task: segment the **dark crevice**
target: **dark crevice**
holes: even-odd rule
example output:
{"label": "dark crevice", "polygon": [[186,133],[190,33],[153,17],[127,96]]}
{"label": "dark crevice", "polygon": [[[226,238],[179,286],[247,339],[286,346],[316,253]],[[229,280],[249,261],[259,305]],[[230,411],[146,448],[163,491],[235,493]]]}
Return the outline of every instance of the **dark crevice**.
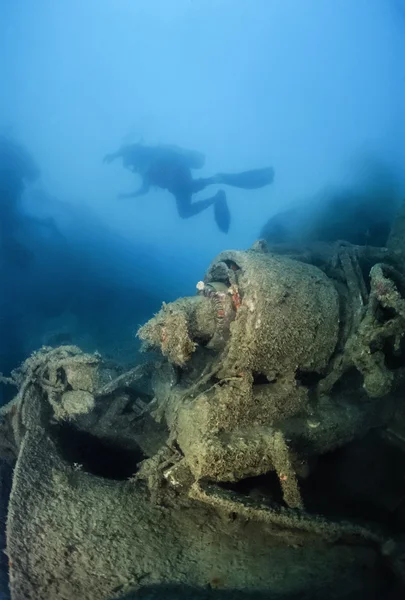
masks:
{"label": "dark crevice", "polygon": [[234,271],[238,271],[240,270],[240,266],[235,262],[231,260],[225,260],[224,262],[227,266],[230,269]]}
{"label": "dark crevice", "polygon": [[[133,403],[135,399],[130,399],[129,397],[128,402],[126,405],[122,407],[121,411],[121,415],[133,415],[134,411],[134,408]],[[137,399],[139,398],[143,400],[138,394],[136,398]],[[147,402],[151,401],[150,400],[149,396]]]}
{"label": "dark crevice", "polygon": [[307,387],[312,387],[318,384],[323,377],[324,376],[316,372],[305,371],[298,369],[296,372],[295,377],[297,384]]}
{"label": "dark crevice", "polygon": [[341,396],[346,398],[350,398],[353,394],[353,390],[357,390],[356,395],[357,401],[364,395],[363,388],[363,375],[354,367],[352,367],[346,371],[343,377],[340,378],[334,385],[332,389],[332,398]]}
{"label": "dark crevice", "polygon": [[173,449],[180,455],[178,456],[184,457],[184,454],[179,445],[176,440],[172,445]]}
{"label": "dark crevice", "polygon": [[194,342],[201,348],[206,348],[207,344],[210,342],[210,338],[204,337],[204,338],[196,336],[194,338]]}
{"label": "dark crevice", "polygon": [[385,323],[393,319],[397,316],[397,314],[395,310],[389,307],[384,307],[380,304],[379,304],[375,313],[375,316],[377,320],[381,323]]}
{"label": "dark crevice", "polygon": [[147,458],[140,449],[129,449],[99,438],[87,432],[76,429],[72,424],[64,423],[65,424],[52,426],[51,433],[53,438],[58,447],[58,451],[64,460],[72,465],[77,465],[84,471],[111,480],[125,480],[137,472],[139,463]]}
{"label": "dark crevice", "polygon": [[237,482],[220,482],[216,484],[220,488],[263,502],[275,503],[280,505],[284,504],[282,492],[279,480],[277,474],[274,472],[269,472],[265,474],[244,479]]}
{"label": "dark crevice", "polygon": [[56,373],[57,375],[58,380],[65,386],[68,384],[67,379],[65,371],[61,366],[60,368],[58,368]]}
{"label": "dark crevice", "polygon": [[254,372],[253,375],[253,384],[254,386],[265,385],[270,384],[275,382],[274,380],[270,380],[266,375],[262,373]]}
{"label": "dark crevice", "polygon": [[389,370],[394,370],[405,367],[405,338],[401,337],[401,338],[396,348],[395,343],[395,339],[391,338],[386,340],[383,348],[383,352],[385,356],[385,365]]}
{"label": "dark crevice", "polygon": [[401,504],[404,482],[403,471],[403,457],[398,450],[388,445],[379,437],[378,432],[371,432],[362,439],[351,443],[340,449],[318,457],[316,466],[307,479],[301,482],[301,490],[303,494],[306,510],[332,517],[344,517],[376,522],[395,529],[399,527],[399,514],[397,509]]}
{"label": "dark crevice", "polygon": [[[387,444],[375,430],[369,433],[362,439],[348,444],[344,447],[319,457],[313,464],[309,476],[305,478],[300,478],[300,487],[306,511],[332,518],[347,518],[378,523],[386,527],[390,531],[403,530],[405,521],[405,505],[403,494],[405,479],[403,472],[403,454],[397,449]],[[215,482],[216,486],[262,504],[285,506],[278,476],[275,472],[269,472],[263,475],[247,478],[237,482]]]}

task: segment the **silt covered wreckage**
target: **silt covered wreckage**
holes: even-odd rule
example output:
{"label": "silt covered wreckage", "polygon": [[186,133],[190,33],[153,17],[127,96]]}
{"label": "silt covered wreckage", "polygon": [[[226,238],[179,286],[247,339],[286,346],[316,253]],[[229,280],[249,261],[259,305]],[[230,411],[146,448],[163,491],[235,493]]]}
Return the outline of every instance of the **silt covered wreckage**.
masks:
{"label": "silt covered wreckage", "polygon": [[1,505],[6,524],[6,554],[11,600],[111,600],[117,598],[354,598],[395,598],[405,585],[405,546],[401,533],[405,527],[405,232],[404,219],[399,215],[386,247],[359,246],[343,243],[315,243],[303,247],[269,246],[260,240],[248,251],[225,251],[214,259],[193,295],[166,305],[138,331],[146,350],[152,350],[151,359],[127,371],[72,346],[43,348],[26,360],[7,382],[18,389],[13,401],[1,409],[0,457],[3,497],[10,480],[10,492]]}

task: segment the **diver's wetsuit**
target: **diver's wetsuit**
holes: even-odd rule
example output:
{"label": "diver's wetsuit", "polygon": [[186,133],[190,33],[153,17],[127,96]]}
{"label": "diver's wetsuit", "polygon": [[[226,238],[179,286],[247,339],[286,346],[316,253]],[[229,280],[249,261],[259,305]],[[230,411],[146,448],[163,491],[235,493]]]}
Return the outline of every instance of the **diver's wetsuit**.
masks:
{"label": "diver's wetsuit", "polygon": [[218,194],[210,198],[203,200],[192,202],[192,196],[198,192],[203,190],[209,185],[216,183],[215,177],[207,178],[193,179],[191,170],[186,163],[179,159],[179,155],[173,154],[170,156],[158,156],[151,162],[145,175],[149,186],[156,187],[167,190],[175,197],[177,206],[178,213],[181,218],[188,218],[198,214],[210,206],[217,200]]}
{"label": "diver's wetsuit", "polygon": [[211,197],[200,201],[192,202],[192,196],[212,184],[224,184],[247,189],[253,189],[265,186],[272,182],[274,174],[272,168],[262,169],[236,174],[218,174],[212,177],[206,178],[193,179],[191,169],[202,168],[205,158],[201,153],[182,149],[176,146],[162,146],[150,147],[139,144],[125,146],[117,152],[106,156],[104,161],[109,163],[116,158],[122,157],[124,166],[137,173],[142,177],[142,184],[137,192],[130,194],[123,194],[119,197],[138,197],[147,193],[152,186],[167,190],[175,197],[178,213],[181,218],[188,218],[198,214],[214,204],[215,217],[218,227],[224,232],[229,231],[230,215],[226,200],[225,192],[221,190]]}

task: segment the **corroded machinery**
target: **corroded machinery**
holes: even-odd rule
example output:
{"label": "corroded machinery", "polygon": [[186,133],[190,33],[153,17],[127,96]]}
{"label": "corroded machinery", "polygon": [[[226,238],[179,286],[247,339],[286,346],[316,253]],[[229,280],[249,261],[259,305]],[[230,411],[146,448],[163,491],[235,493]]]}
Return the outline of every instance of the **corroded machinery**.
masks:
{"label": "corroded machinery", "polygon": [[45,348],[29,358],[7,383],[18,387],[16,398],[0,412],[0,478],[14,467],[7,521],[7,550],[12,600],[71,600],[110,600],[117,598],[222,598],[251,598],[311,598],[394,597],[404,583],[401,531],[405,531],[405,408],[403,404],[405,367],[405,286],[402,250],[333,244],[271,249],[259,241],[251,250],[222,252],[211,264],[194,295],[166,305],[138,331],[146,350],[153,350],[152,360],[125,371],[75,347]]}
{"label": "corroded machinery", "polygon": [[[181,458],[167,473],[168,479],[181,485],[181,477],[189,472],[193,480],[235,482],[275,470],[284,492],[284,500],[290,507],[304,507],[304,502],[296,479],[309,474],[311,459],[347,443],[390,420],[395,409],[394,392],[400,378],[398,370],[388,368],[388,360],[402,357],[405,321],[404,278],[395,267],[395,258],[385,251],[373,251],[342,245],[319,247],[312,257],[319,266],[310,265],[308,255],[300,260],[268,252],[261,243],[248,252],[233,251],[221,253],[209,268],[196,296],[182,299],[168,305],[139,331],[139,335],[149,345],[157,347],[182,374],[178,383],[162,398],[157,393],[158,411],[167,424],[171,443],[177,444]],[[370,271],[370,279],[364,276],[366,268]],[[376,262],[384,257],[388,263]]]}

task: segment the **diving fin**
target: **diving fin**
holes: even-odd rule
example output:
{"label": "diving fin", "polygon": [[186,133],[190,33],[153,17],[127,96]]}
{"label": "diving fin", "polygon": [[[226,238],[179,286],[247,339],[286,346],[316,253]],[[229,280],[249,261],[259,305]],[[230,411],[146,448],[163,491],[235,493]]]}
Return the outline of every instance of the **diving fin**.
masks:
{"label": "diving fin", "polygon": [[244,189],[258,189],[266,186],[272,183],[274,179],[274,169],[270,167],[268,168],[250,170],[235,174],[230,174],[220,173],[215,176],[215,181],[216,183],[228,185]]}
{"label": "diving fin", "polygon": [[231,221],[231,217],[229,209],[226,198],[226,195],[224,191],[220,190],[216,195],[216,199],[214,205],[214,212],[215,220],[219,229],[224,233],[228,233]]}

